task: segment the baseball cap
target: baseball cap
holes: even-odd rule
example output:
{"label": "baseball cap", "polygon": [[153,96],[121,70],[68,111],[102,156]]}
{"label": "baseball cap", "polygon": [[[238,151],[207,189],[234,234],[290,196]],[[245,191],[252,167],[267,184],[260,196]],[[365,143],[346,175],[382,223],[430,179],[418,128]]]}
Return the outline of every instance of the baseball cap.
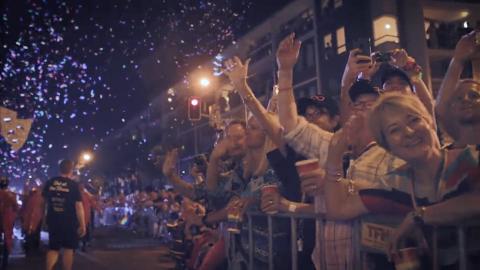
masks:
{"label": "baseball cap", "polygon": [[380,79],[382,87],[386,81],[393,77],[398,77],[404,81],[408,83],[412,92],[415,92],[411,81],[408,75],[402,70],[398,68],[391,66],[387,66],[382,73]]}
{"label": "baseball cap", "polygon": [[358,79],[351,87],[349,90],[349,95],[351,102],[355,102],[360,95],[368,94],[380,96],[380,92],[378,88],[373,86],[369,80],[362,79]]}
{"label": "baseball cap", "polygon": [[297,108],[298,114],[304,116],[308,107],[312,106],[317,108],[321,110],[326,110],[330,116],[340,115],[339,114],[339,107],[337,102],[332,98],[322,95],[316,95],[314,96],[301,98],[297,100]]}

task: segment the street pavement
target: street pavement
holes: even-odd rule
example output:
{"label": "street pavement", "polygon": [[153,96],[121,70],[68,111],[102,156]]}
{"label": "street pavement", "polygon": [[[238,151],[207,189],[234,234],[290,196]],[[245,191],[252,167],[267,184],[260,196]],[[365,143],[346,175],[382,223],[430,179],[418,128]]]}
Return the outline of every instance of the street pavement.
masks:
{"label": "street pavement", "polygon": [[[168,255],[168,249],[160,240],[143,237],[122,229],[109,227],[96,229],[94,233],[94,239],[86,252],[76,251],[73,270],[106,270],[113,269],[117,270],[140,269],[145,270],[174,269],[174,264]],[[45,262],[46,242],[43,242],[39,254],[26,257],[21,247],[21,240],[14,240],[14,248],[10,260],[8,269],[13,270],[45,270]],[[61,269],[61,260],[57,265],[57,269]]]}

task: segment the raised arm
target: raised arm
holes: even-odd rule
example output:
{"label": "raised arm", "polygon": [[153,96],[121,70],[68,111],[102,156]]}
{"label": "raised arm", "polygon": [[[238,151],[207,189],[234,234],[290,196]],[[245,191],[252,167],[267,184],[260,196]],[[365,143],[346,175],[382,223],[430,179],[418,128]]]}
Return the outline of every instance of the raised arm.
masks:
{"label": "raised arm", "polygon": [[475,44],[475,31],[468,34],[463,36],[457,44],[454,53],[453,57],[450,62],[450,64],[443,80],[437,97],[435,108],[437,114],[441,122],[449,121],[446,116],[448,112],[448,104],[452,101],[452,97],[454,93],[456,86],[459,81],[461,75],[466,61],[467,61],[476,53],[480,52],[480,44]]}
{"label": "raised arm", "polygon": [[410,79],[417,96],[427,110],[433,117],[435,120],[434,113],[434,101],[432,91],[428,88],[424,82],[421,77],[421,69],[416,64],[415,59],[408,55],[404,49],[397,49],[392,52],[392,60],[390,63],[406,72]]}
{"label": "raised arm", "polygon": [[298,58],[301,45],[300,41],[295,39],[295,35],[292,33],[280,42],[276,55],[278,68],[278,86],[279,90],[278,101],[278,107],[280,123],[283,127],[286,133],[288,133],[296,127],[298,120],[298,116],[293,89],[293,70]]}
{"label": "raised arm", "polygon": [[220,172],[219,169],[220,164],[223,157],[227,156],[228,152],[229,142],[228,138],[225,138],[216,145],[211,154],[207,169],[206,183],[207,191],[212,192],[217,188],[219,175]]}
{"label": "raised arm", "polygon": [[243,64],[239,58],[235,56],[234,58],[226,61],[225,64],[226,68],[225,72],[248,108],[249,109],[270,138],[278,148],[283,148],[284,144],[282,137],[280,124],[266,109],[255,96],[247,81],[248,70],[250,59],[247,59]]}
{"label": "raised arm", "polygon": [[354,49],[350,51],[348,60],[345,67],[344,72],[342,76],[340,98],[340,122],[342,125],[347,121],[351,114],[350,103],[349,91],[351,87],[359,75],[361,75],[363,79],[371,80],[371,78],[378,70],[380,66],[380,63],[373,63],[371,57],[365,55],[361,55],[360,49]]}
{"label": "raised arm", "polygon": [[[326,168],[325,191],[327,215],[330,219],[339,220],[347,220],[355,218],[363,214],[368,213],[367,209],[364,205],[358,193],[353,193],[349,192],[349,184],[344,181],[338,181],[343,173],[342,163],[344,154],[348,149],[348,145],[350,145],[350,141],[349,137],[356,128],[355,121],[362,121],[362,119],[354,116],[345,124],[343,129],[335,134],[332,139],[329,148]],[[356,181],[355,190],[359,189],[359,181]]]}
{"label": "raised arm", "polygon": [[164,162],[163,161],[162,171],[169,181],[179,193],[191,199],[195,199],[195,193],[193,185],[187,182],[180,178],[176,172],[176,163],[178,156],[178,149],[173,149],[166,154]]}

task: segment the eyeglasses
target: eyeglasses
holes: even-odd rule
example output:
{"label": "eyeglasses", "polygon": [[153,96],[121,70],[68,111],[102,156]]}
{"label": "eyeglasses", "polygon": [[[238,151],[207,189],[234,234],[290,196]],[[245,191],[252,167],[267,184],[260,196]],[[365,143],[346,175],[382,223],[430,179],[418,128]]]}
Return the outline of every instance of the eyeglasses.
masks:
{"label": "eyeglasses", "polygon": [[317,118],[326,112],[323,112],[317,109],[314,110],[308,111],[305,113],[305,118],[310,121],[311,120],[313,120]]}
{"label": "eyeglasses", "polygon": [[353,104],[353,108],[357,110],[359,110],[368,109],[372,107],[375,102],[376,101],[361,101],[357,102],[354,102]]}

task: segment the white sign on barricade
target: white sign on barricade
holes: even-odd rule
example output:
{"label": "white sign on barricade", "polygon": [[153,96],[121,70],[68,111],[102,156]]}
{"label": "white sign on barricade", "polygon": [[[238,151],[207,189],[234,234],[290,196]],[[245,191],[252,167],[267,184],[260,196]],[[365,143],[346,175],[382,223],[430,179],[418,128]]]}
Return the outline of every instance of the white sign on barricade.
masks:
{"label": "white sign on barricade", "polygon": [[361,245],[378,250],[386,253],[388,248],[389,240],[395,229],[395,228],[388,226],[378,224],[374,223],[362,222],[361,229]]}

